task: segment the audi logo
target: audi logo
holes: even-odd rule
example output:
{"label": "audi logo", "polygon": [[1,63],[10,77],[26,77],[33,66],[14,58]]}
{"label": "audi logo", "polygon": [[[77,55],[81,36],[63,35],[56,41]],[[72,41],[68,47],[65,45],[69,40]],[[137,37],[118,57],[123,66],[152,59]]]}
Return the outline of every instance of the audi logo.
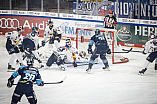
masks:
{"label": "audi logo", "polygon": [[18,28],[16,27],[19,26],[19,20],[15,18],[11,19],[12,18],[0,18],[0,28],[5,28],[12,29],[10,28],[14,29]]}

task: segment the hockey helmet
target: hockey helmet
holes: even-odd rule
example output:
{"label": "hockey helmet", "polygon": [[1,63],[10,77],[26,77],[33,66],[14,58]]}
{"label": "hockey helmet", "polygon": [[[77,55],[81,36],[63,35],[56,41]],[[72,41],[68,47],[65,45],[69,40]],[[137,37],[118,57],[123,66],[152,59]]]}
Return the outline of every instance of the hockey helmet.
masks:
{"label": "hockey helmet", "polygon": [[17,29],[17,31],[23,30],[24,29],[23,26],[18,26]]}
{"label": "hockey helmet", "polygon": [[28,67],[29,66],[34,64],[34,55],[33,54],[29,54],[27,57],[27,61],[26,59],[27,63]]}
{"label": "hockey helmet", "polygon": [[33,27],[32,30],[33,35],[34,34],[38,34],[39,36],[39,31],[38,27]]}
{"label": "hockey helmet", "polygon": [[113,10],[109,10],[109,14],[113,14]]}
{"label": "hockey helmet", "polygon": [[66,41],[66,46],[64,47],[68,48],[72,46],[71,42],[71,38],[67,38]]}
{"label": "hockey helmet", "polygon": [[49,26],[52,22],[53,24],[53,21],[52,20],[48,20],[47,22]]}
{"label": "hockey helmet", "polygon": [[149,35],[149,39],[154,39],[155,38],[155,34],[154,33],[150,33]]}
{"label": "hockey helmet", "polygon": [[79,53],[79,55],[81,58],[85,58],[86,54],[86,52],[82,51]]}
{"label": "hockey helmet", "polygon": [[96,29],[95,32],[96,35],[99,35],[100,34],[100,30],[98,29]]}

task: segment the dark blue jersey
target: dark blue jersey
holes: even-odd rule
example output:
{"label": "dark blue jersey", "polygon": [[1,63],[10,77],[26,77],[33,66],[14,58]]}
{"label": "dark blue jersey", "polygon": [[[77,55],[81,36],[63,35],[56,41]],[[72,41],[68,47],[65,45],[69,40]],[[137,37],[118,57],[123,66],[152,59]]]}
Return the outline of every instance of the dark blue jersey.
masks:
{"label": "dark blue jersey", "polygon": [[31,52],[35,50],[36,50],[35,45],[35,44],[32,40],[28,38],[24,38],[23,41],[22,45],[24,50],[29,51],[27,52]]}
{"label": "dark blue jersey", "polygon": [[103,35],[95,35],[93,36],[92,36],[90,41],[89,44],[89,49],[92,49],[93,44],[95,43],[95,48],[97,48],[97,51],[103,51],[107,52],[109,48],[109,46],[106,39]]}
{"label": "dark blue jersey", "polygon": [[13,46],[10,38],[7,38],[6,47],[7,50],[10,55],[13,51],[12,47],[13,49]]}
{"label": "dark blue jersey", "polygon": [[28,83],[26,82],[31,83],[32,83],[36,81],[37,84],[40,84],[42,80],[41,81],[41,77],[37,68],[30,66],[21,66],[18,70],[13,73],[13,77],[14,76],[11,81],[13,81],[17,76],[21,75],[21,78],[19,80],[20,83]]}

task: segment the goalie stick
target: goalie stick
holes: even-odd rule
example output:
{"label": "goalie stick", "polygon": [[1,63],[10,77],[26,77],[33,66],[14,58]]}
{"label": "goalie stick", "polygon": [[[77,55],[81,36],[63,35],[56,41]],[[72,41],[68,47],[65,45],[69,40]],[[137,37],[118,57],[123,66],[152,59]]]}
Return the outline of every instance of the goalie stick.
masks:
{"label": "goalie stick", "polygon": [[[46,41],[45,44],[50,41],[50,39]],[[41,47],[40,45],[38,49],[42,47],[45,47],[41,45]]]}
{"label": "goalie stick", "polygon": [[[59,84],[64,82],[67,77],[66,75],[63,80],[56,82],[47,82],[43,84]],[[16,85],[18,84],[14,84],[12,85]],[[36,84],[35,82],[34,84]]]}

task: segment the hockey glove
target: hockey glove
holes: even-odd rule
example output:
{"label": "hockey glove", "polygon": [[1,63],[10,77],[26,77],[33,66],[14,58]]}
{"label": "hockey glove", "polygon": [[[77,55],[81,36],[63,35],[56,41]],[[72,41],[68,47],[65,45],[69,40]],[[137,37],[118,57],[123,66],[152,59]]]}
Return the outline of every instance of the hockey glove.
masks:
{"label": "hockey glove", "polygon": [[92,54],[92,49],[88,49],[88,54]]}
{"label": "hockey glove", "polygon": [[24,50],[22,46],[23,45],[19,45],[19,48],[21,52],[24,52]]}
{"label": "hockey glove", "polygon": [[42,44],[43,48],[45,45],[45,41],[43,39]]}
{"label": "hockey glove", "polygon": [[44,86],[44,81],[41,81],[40,85],[39,83],[38,86]]}
{"label": "hockey glove", "polygon": [[77,63],[74,61],[73,63],[74,67],[77,67]]}
{"label": "hockey glove", "polygon": [[15,81],[11,81],[8,79],[7,87],[10,88],[11,88],[14,82]]}
{"label": "hockey glove", "polygon": [[107,54],[111,54],[111,50],[109,49],[107,52]]}

